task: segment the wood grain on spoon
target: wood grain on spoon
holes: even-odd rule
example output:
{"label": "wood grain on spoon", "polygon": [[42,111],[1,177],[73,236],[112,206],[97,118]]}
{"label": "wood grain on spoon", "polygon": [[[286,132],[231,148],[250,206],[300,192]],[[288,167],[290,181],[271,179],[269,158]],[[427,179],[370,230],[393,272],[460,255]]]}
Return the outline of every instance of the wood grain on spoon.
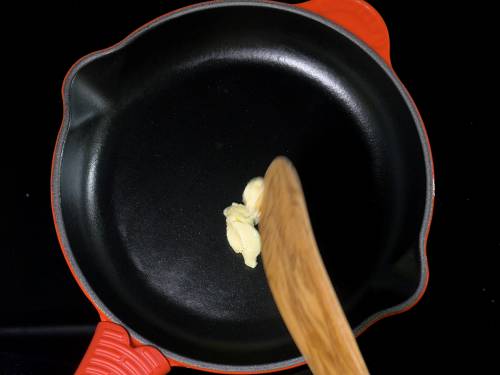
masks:
{"label": "wood grain on spoon", "polygon": [[266,275],[274,298],[283,319],[290,333],[314,375],[347,375],[369,374],[351,329],[337,297],[318,250],[310,222],[299,178],[291,162],[283,157],[277,157],[267,169],[264,181],[265,186],[259,226],[263,246],[262,255]]}

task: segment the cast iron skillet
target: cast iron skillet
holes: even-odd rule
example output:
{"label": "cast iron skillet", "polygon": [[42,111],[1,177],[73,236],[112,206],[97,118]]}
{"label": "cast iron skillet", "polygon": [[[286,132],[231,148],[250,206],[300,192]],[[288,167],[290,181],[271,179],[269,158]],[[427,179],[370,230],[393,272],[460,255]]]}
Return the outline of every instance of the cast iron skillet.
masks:
{"label": "cast iron skillet", "polygon": [[[171,364],[222,372],[258,372],[278,370],[304,363],[280,318],[268,288],[261,263],[256,269],[247,268],[226,242],[223,209],[233,201],[240,201],[243,187],[251,177],[262,175],[275,155],[285,155],[293,161],[301,177],[317,241],[350,322],[357,334],[382,317],[408,309],[419,299],[427,283],[425,244],[433,201],[433,181],[430,151],[422,122],[411,99],[387,63],[378,54],[342,27],[296,7],[266,2],[213,2],[190,7],[158,18],[113,47],[84,57],[69,72],[63,88],[65,114],[54,154],[52,177],[52,200],[55,223],[65,257],[77,281],[107,323],[102,323],[79,371],[91,374],[92,369],[135,366],[150,374],[166,372]],[[338,22],[347,26],[358,14],[381,22],[380,16],[362,2],[349,0],[331,2],[357,10]],[[134,352],[129,346],[123,326],[131,336],[133,345],[154,345],[158,350],[140,346]],[[352,27],[362,37],[363,27]]]}

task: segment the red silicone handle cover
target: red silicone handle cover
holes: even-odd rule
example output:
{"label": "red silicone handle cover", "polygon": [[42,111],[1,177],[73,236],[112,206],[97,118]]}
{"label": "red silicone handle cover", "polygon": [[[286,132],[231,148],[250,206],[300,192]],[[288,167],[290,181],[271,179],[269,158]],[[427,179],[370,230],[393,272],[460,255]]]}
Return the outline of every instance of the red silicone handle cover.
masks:
{"label": "red silicone handle cover", "polygon": [[296,5],[299,7],[308,10],[321,16],[341,26],[356,36],[375,51],[390,67],[390,45],[388,29],[383,19],[377,11],[370,5],[362,0],[311,0],[307,2]]}
{"label": "red silicone handle cover", "polygon": [[170,366],[167,360],[159,350],[149,346],[142,346],[132,347],[128,333],[124,328],[117,324],[109,322],[100,322],[97,327],[89,347],[75,374],[80,375],[162,375],[170,372]]}

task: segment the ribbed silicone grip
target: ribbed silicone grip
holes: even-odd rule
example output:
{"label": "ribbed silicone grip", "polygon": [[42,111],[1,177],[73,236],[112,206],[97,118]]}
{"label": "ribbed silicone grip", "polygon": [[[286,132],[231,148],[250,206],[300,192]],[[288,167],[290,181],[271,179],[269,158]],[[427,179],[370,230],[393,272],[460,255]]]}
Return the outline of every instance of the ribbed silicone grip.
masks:
{"label": "ribbed silicone grip", "polygon": [[170,372],[170,366],[167,360],[159,350],[149,346],[144,346],[132,347],[129,336],[125,329],[117,324],[109,322],[100,322],[97,327],[89,347],[76,372],[77,375],[162,375]]}

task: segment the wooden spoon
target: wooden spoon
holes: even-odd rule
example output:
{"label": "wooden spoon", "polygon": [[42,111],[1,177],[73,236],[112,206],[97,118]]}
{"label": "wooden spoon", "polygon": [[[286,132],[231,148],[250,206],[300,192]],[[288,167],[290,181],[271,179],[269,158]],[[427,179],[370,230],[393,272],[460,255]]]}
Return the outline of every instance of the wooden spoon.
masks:
{"label": "wooden spoon", "polygon": [[290,333],[314,375],[350,375],[369,374],[351,329],[337,297],[321,258],[310,222],[299,178],[291,162],[284,157],[278,157],[272,162],[267,171],[264,180],[265,187],[259,229],[262,239],[262,256],[266,274],[275,302]]}

